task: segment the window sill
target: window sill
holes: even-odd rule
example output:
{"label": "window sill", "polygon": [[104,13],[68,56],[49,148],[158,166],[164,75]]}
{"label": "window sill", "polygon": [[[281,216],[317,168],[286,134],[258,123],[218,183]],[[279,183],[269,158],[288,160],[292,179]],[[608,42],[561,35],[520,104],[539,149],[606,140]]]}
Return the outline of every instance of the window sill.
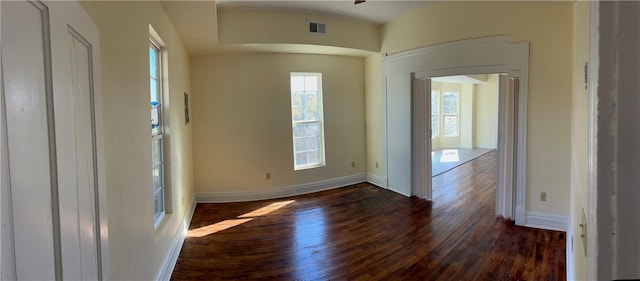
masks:
{"label": "window sill", "polygon": [[306,170],[309,169],[323,167],[326,165],[323,163],[321,164],[310,165],[300,166],[296,166],[294,167],[294,171]]}
{"label": "window sill", "polygon": [[158,219],[154,222],[154,230],[158,230],[159,226],[161,225],[164,220],[166,216],[166,212],[162,212],[162,213]]}

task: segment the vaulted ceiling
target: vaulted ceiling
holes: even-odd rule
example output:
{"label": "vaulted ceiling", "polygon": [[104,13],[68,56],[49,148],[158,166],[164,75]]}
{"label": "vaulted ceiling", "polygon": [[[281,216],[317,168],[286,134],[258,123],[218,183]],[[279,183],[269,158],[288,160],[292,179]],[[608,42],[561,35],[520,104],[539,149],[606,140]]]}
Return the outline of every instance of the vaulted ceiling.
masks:
{"label": "vaulted ceiling", "polygon": [[261,1],[221,0],[219,1],[162,1],[162,5],[173,24],[185,47],[192,54],[204,54],[216,52],[235,51],[267,51],[272,52],[278,50],[297,53],[319,53],[363,56],[367,54],[356,50],[342,50],[334,48],[326,48],[321,46],[299,45],[280,46],[253,44],[249,46],[220,46],[218,39],[218,26],[217,15],[218,9],[258,9],[262,8],[296,10],[307,13],[312,12],[363,22],[373,25],[380,25],[388,22],[412,10],[423,7],[434,2],[424,1],[390,1],[370,0],[357,5],[352,1],[337,0],[331,1],[312,0],[282,1],[263,0]]}

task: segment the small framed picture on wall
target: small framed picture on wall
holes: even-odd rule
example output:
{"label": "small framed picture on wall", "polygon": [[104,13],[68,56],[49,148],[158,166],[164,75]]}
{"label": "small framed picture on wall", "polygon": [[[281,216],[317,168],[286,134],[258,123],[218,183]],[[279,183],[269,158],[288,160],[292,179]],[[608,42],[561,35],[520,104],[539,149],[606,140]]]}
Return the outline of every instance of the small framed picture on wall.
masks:
{"label": "small framed picture on wall", "polygon": [[185,118],[185,125],[188,125],[190,121],[189,101],[189,97],[188,93],[184,92],[184,100]]}

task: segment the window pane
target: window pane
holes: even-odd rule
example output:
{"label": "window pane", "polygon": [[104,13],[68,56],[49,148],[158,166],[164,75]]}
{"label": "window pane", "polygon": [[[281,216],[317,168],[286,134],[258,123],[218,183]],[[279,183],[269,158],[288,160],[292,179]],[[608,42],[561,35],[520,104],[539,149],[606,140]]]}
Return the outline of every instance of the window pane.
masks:
{"label": "window pane", "polygon": [[458,112],[458,93],[456,92],[445,92],[443,95],[443,114],[457,114]]}
{"label": "window pane", "polygon": [[306,124],[295,124],[293,128],[294,138],[305,137],[307,128],[306,129]]}
{"label": "window pane", "polygon": [[318,150],[319,138],[319,136],[315,135],[317,136],[312,136],[307,138],[307,149],[310,150]]}
{"label": "window pane", "polygon": [[304,77],[302,76],[291,76],[291,92],[303,92],[305,87],[304,86]]}
{"label": "window pane", "polygon": [[305,98],[304,103],[305,101],[305,106],[310,106],[317,107],[318,105],[317,92],[305,92]]}
{"label": "window pane", "polygon": [[302,152],[307,150],[306,142],[306,138],[296,138],[295,141],[295,151],[298,152]]}
{"label": "window pane", "polygon": [[152,158],[153,168],[162,162],[162,139],[156,139],[152,141]]}
{"label": "window pane", "polygon": [[304,80],[305,91],[317,91],[318,87],[317,78],[316,76],[306,76],[305,75]]}
{"label": "window pane", "polygon": [[303,93],[305,92],[293,92],[292,95],[292,106],[303,106]]}
{"label": "window pane", "polygon": [[154,190],[156,190],[160,188],[162,188],[163,184],[162,183],[162,166],[158,166],[152,169],[153,179],[153,184]]}
{"label": "window pane", "polygon": [[150,77],[153,78],[157,78],[156,74],[157,72],[157,67],[156,69],[157,61],[156,50],[152,47],[154,46],[150,46],[149,50],[150,68]]}
{"label": "window pane", "polygon": [[458,116],[444,116],[444,120],[443,135],[446,136],[457,136],[458,132]]}
{"label": "window pane", "polygon": [[150,98],[151,102],[159,102],[158,99],[158,93],[157,82],[155,79],[151,78],[150,81]]}
{"label": "window pane", "polygon": [[307,136],[319,136],[320,134],[319,129],[319,123],[309,123],[311,124],[307,124]]}
{"label": "window pane", "polygon": [[300,152],[295,154],[295,165],[298,166],[303,165],[307,165],[308,161],[307,154],[306,152]]}
{"label": "window pane", "polygon": [[154,195],[154,221],[157,220],[164,210],[164,197],[162,192],[160,192]]}
{"label": "window pane", "polygon": [[319,120],[319,116],[318,107],[316,106],[306,106],[305,109],[305,118],[303,118],[307,121],[312,121]]}
{"label": "window pane", "polygon": [[312,151],[309,151],[308,156],[308,163],[311,165],[315,164],[319,164],[320,163],[319,152],[316,150]]}
{"label": "window pane", "polygon": [[303,121],[305,120],[305,116],[303,107],[299,107],[295,106],[293,107],[292,108],[292,115],[293,121]]}

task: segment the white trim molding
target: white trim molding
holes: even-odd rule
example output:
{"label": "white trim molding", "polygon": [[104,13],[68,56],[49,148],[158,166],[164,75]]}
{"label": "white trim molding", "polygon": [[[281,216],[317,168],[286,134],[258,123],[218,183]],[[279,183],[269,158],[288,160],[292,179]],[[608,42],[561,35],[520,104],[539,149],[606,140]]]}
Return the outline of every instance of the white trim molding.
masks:
{"label": "white trim molding", "polygon": [[386,184],[387,180],[386,177],[382,176],[374,175],[376,174],[367,173],[366,177],[366,181],[369,183],[370,183],[379,187],[386,188]]}
{"label": "white trim molding", "polygon": [[563,231],[567,232],[568,227],[568,216],[563,216],[529,211],[526,215],[526,222],[525,226],[530,227],[550,230]]}
{"label": "white trim molding", "polygon": [[259,190],[232,192],[200,192],[196,193],[196,199],[198,203],[218,203],[237,202],[261,200],[279,198],[305,194],[342,187],[367,181],[367,174],[361,173],[342,177],[295,185],[279,188],[272,188],[265,190]]}
{"label": "white trim molding", "polygon": [[156,276],[155,280],[162,281],[167,281],[171,279],[171,276],[176,264],[186,236],[197,203],[196,203],[195,196],[190,199],[190,203],[191,202],[186,212],[183,217],[182,221],[175,234],[168,251],[165,257],[158,273]]}
{"label": "white trim molding", "polygon": [[573,256],[573,238],[571,229],[567,229],[565,237],[565,247],[566,273],[566,280],[575,280],[575,274],[574,276],[575,268]]}

